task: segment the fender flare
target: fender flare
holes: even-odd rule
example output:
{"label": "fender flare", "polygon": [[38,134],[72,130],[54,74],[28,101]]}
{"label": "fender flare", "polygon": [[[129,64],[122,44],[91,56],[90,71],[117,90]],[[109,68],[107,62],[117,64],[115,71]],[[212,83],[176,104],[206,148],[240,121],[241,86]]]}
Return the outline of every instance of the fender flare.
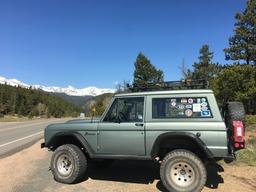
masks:
{"label": "fender flare", "polygon": [[151,152],[151,157],[155,157],[157,154],[160,148],[161,143],[164,139],[171,138],[176,138],[178,137],[182,139],[190,139],[195,142],[206,155],[209,158],[214,158],[214,156],[210,150],[209,150],[205,144],[199,137],[200,137],[200,133],[196,133],[198,134],[196,135],[192,133],[186,132],[166,132],[168,133],[164,133],[158,136],[153,145]]}
{"label": "fender flare", "polygon": [[94,156],[94,151],[86,140],[80,133],[76,132],[59,132],[57,133],[51,137],[51,138],[47,143],[46,142],[44,146],[48,148],[49,148],[54,145],[54,141],[58,138],[67,136],[71,136],[75,138],[76,138],[76,139],[85,149],[88,153],[90,157]]}

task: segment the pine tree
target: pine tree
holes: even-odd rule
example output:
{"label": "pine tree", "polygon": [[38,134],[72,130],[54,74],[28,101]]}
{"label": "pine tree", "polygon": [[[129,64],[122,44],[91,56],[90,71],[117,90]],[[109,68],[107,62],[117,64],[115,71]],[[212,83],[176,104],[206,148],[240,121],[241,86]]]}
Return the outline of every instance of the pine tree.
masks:
{"label": "pine tree", "polygon": [[198,63],[194,63],[193,68],[194,66],[194,70],[192,74],[192,78],[195,79],[204,79],[209,81],[211,78],[215,77],[218,72],[218,64],[216,64],[212,63],[213,56],[213,52],[210,52],[209,45],[203,45],[200,50],[199,52],[200,54],[199,58],[198,56],[199,61]]}
{"label": "pine tree", "polygon": [[76,107],[72,104],[63,100],[63,99],[56,96],[50,96],[49,94],[39,90],[29,89],[24,88],[20,87],[13,87],[9,85],[4,84],[4,85],[0,84],[0,117],[3,117],[3,115],[13,115],[17,114],[21,116],[27,116],[31,117],[36,116],[47,115],[48,117],[55,116],[53,117],[72,116],[77,115],[82,110],[78,107]]}
{"label": "pine tree", "polygon": [[182,79],[186,80],[187,79],[191,79],[192,78],[192,74],[191,70],[187,68],[187,66],[185,62],[185,60],[183,57],[181,65],[178,67],[180,69],[182,77]]}
{"label": "pine tree", "polygon": [[134,66],[135,64],[134,78],[133,85],[139,87],[146,87],[149,83],[153,83],[162,82],[163,80],[163,71],[158,69],[152,64],[151,63],[149,59],[141,53],[139,53],[136,60]]}
{"label": "pine tree", "polygon": [[236,64],[234,65],[230,65],[224,66],[222,71],[220,72],[218,77],[216,80],[216,86],[214,90],[216,96],[219,101],[239,101],[243,102],[244,105],[247,113],[250,114],[256,114],[256,80],[254,76],[256,69],[255,67],[251,65],[246,65]]}
{"label": "pine tree", "polygon": [[229,38],[229,47],[225,49],[224,50],[224,51],[226,55],[226,60],[232,60],[236,61],[243,60],[248,64],[252,64],[256,65],[256,0],[248,0],[246,9],[243,13],[238,12],[235,17],[236,20],[234,34],[233,36]]}

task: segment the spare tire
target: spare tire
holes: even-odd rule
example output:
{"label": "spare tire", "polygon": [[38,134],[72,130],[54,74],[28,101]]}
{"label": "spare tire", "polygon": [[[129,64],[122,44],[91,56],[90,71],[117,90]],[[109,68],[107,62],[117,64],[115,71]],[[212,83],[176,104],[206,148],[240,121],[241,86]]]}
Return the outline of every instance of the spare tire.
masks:
{"label": "spare tire", "polygon": [[232,121],[236,120],[243,121],[244,123],[245,119],[245,110],[243,104],[240,102],[229,102],[227,103],[228,117],[230,121]]}
{"label": "spare tire", "polygon": [[[242,121],[245,126],[245,110],[243,104],[240,102],[228,102],[225,104],[224,111],[224,117],[226,125],[228,129],[232,129],[232,122],[235,121]],[[232,133],[231,135],[233,135]]]}

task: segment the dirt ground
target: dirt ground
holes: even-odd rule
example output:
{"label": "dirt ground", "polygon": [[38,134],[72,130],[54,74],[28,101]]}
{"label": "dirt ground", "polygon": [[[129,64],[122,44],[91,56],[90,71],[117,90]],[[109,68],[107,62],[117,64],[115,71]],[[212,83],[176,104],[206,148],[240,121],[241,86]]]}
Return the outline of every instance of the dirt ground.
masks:
{"label": "dirt ground", "polygon": [[[1,192],[8,192],[17,191],[22,192],[37,191],[50,192],[54,191],[71,192],[77,192],[81,191],[92,192],[113,192],[145,192],[166,191],[159,180],[158,165],[151,162],[139,161],[129,161],[115,162],[110,168],[92,168],[88,170],[88,175],[83,182],[73,185],[66,185],[58,183],[54,181],[51,174],[48,170],[51,153],[44,149],[40,149],[40,143],[43,141],[40,141],[33,146],[11,156],[0,159],[0,186]],[[221,192],[234,192],[238,191],[249,192],[256,192],[256,167],[252,167],[244,165],[236,166],[223,165],[223,166],[210,165],[208,168],[208,180],[203,192],[210,192],[216,191]]]}

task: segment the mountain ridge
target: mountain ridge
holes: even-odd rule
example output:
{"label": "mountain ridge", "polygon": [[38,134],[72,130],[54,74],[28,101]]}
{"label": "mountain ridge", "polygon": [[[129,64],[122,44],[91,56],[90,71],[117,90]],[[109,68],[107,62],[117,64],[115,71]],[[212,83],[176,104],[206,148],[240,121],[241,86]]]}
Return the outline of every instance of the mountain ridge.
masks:
{"label": "mountain ridge", "polygon": [[79,89],[72,86],[64,87],[64,88],[56,86],[52,86],[36,85],[30,85],[16,79],[9,79],[2,76],[0,76],[0,84],[5,84],[13,86],[18,86],[26,88],[28,88],[32,87],[32,89],[42,90],[46,92],[55,93],[62,93],[66,94],[70,96],[96,96],[101,95],[107,93],[114,93],[115,91],[115,89],[106,88],[102,89],[95,87],[92,86],[84,88]]}

